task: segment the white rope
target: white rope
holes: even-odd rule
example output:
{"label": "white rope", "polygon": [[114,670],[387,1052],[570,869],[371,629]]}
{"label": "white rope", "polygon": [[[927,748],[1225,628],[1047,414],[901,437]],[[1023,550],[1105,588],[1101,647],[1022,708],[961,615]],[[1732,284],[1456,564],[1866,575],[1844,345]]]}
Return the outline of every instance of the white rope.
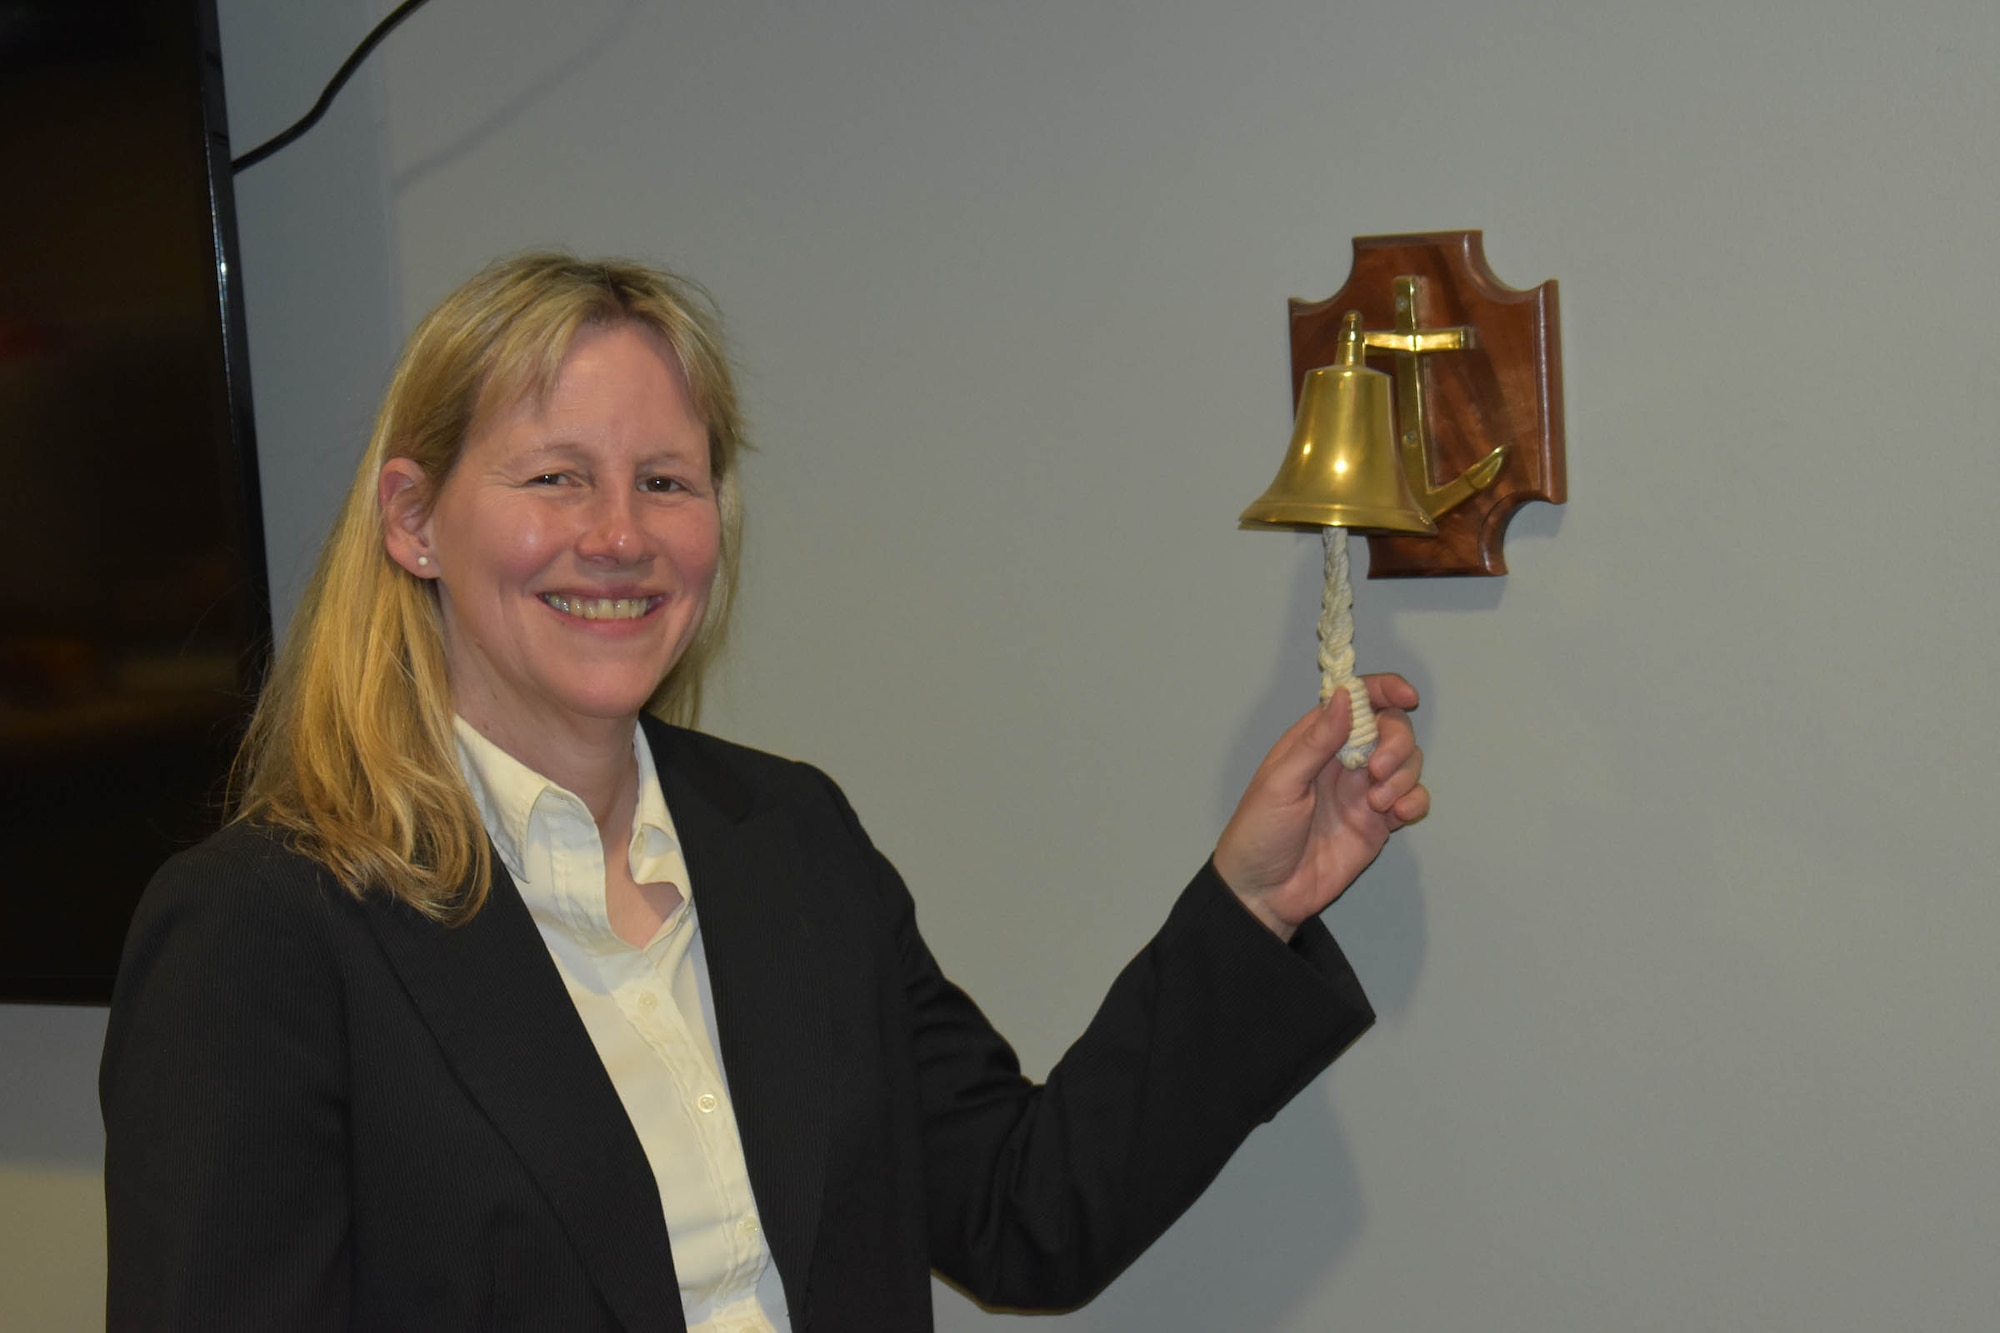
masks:
{"label": "white rope", "polygon": [[1347,530],[1329,526],[1322,529],[1325,558],[1325,582],[1322,613],[1318,623],[1320,680],[1319,696],[1323,705],[1338,687],[1346,691],[1352,704],[1350,737],[1337,756],[1346,770],[1360,769],[1372,753],[1378,736],[1375,719],[1364,684],[1354,675],[1352,595],[1348,569]]}

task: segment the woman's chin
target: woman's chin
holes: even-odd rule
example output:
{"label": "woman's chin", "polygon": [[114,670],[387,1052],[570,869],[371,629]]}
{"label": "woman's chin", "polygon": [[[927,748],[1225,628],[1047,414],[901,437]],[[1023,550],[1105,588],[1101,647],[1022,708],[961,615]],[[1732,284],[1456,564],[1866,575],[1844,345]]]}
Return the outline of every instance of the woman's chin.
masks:
{"label": "woman's chin", "polygon": [[621,722],[629,725],[644,709],[659,684],[649,676],[634,675],[624,680],[609,678],[612,673],[600,672],[590,678],[532,691],[522,691],[516,695],[518,712],[565,726],[590,726],[595,724]]}

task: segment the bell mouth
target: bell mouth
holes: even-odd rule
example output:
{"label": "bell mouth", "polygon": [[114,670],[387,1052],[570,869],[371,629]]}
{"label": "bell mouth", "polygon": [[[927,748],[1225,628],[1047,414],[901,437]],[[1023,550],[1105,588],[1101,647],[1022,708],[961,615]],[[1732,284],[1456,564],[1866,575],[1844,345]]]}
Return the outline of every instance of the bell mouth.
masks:
{"label": "bell mouth", "polygon": [[1239,529],[1307,531],[1333,527],[1380,535],[1435,535],[1438,529],[1417,511],[1382,507],[1310,502],[1296,499],[1263,499],[1249,506],[1239,517]]}

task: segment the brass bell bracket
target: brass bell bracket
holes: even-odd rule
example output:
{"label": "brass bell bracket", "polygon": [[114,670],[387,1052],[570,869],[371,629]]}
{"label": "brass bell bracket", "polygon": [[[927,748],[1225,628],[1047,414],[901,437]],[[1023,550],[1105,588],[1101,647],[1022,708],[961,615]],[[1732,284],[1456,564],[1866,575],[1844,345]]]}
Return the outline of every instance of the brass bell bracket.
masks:
{"label": "brass bell bracket", "polygon": [[[1321,303],[1291,302],[1294,415],[1293,436],[1273,483],[1238,516],[1243,528],[1320,528],[1326,562],[1319,632],[1322,704],[1341,691],[1352,701],[1351,729],[1338,761],[1349,770],[1364,766],[1377,738],[1366,689],[1355,672],[1348,532],[1368,533],[1371,576],[1505,574],[1500,542],[1513,510],[1533,499],[1559,504],[1566,498],[1555,282],[1521,292],[1499,283],[1485,263],[1478,231],[1355,238],[1355,264],[1343,289]],[[1379,312],[1385,296],[1393,299],[1393,329],[1363,330],[1369,311]],[[1394,357],[1393,378],[1365,365],[1371,348]],[[1428,328],[1422,321],[1426,308],[1449,316]],[[1434,412],[1447,426],[1439,440],[1430,431]],[[1434,466],[1451,479],[1434,483]]]}
{"label": "brass bell bracket", "polygon": [[1319,370],[1338,360],[1346,314],[1359,311],[1369,360],[1390,356],[1387,379],[1395,387],[1394,467],[1407,484],[1413,516],[1432,515],[1434,533],[1416,523],[1397,532],[1362,523],[1369,546],[1368,578],[1505,575],[1503,540],[1512,513],[1531,500],[1560,505],[1566,500],[1563,407],[1557,285],[1553,280],[1525,290],[1504,285],[1488,266],[1478,230],[1356,237],[1348,280],[1330,298],[1290,303],[1292,377],[1295,409]]}
{"label": "brass bell bracket", "polygon": [[1505,444],[1495,448],[1478,462],[1442,486],[1432,485],[1430,460],[1434,454],[1425,406],[1425,376],[1421,358],[1430,353],[1465,350],[1476,346],[1476,332],[1468,325],[1423,330],[1419,325],[1420,277],[1402,274],[1395,279],[1396,329],[1364,331],[1363,340],[1367,348],[1392,352],[1400,429],[1397,441],[1398,457],[1412,500],[1434,521],[1495,481],[1505,461]]}

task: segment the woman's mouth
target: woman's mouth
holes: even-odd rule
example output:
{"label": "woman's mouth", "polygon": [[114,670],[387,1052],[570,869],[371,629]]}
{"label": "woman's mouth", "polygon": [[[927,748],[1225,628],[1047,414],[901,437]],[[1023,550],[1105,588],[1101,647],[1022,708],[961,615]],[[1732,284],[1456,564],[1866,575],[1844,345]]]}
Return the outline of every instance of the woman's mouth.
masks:
{"label": "woman's mouth", "polygon": [[659,596],[624,598],[593,598],[553,593],[544,593],[539,595],[543,602],[561,614],[587,620],[627,620],[641,618],[665,600]]}

